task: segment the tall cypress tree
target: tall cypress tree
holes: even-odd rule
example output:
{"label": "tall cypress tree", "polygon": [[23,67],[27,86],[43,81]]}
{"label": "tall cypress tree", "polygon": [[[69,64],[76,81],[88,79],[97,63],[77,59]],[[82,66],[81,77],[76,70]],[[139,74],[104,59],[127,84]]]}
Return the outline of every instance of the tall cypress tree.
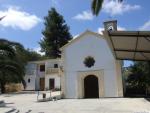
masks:
{"label": "tall cypress tree", "polygon": [[68,41],[72,39],[72,37],[70,33],[69,32],[69,28],[65,22],[65,19],[64,21],[63,16],[58,13],[55,9],[56,8],[51,8],[50,12],[49,10],[48,12],[48,16],[47,16],[44,18],[45,22],[44,21],[45,28],[42,33],[44,36],[42,40],[40,41],[41,51],[44,52],[45,52],[45,56],[49,57],[50,58],[59,58],[61,53],[59,49],[64,45],[67,43],[68,43]]}

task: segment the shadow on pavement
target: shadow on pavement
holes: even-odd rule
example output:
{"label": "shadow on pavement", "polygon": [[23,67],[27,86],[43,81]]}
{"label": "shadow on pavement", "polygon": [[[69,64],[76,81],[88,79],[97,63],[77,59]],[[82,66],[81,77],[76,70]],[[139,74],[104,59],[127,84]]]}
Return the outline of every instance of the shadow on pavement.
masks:
{"label": "shadow on pavement", "polygon": [[13,102],[11,103],[4,103],[7,104],[15,104]]}
{"label": "shadow on pavement", "polygon": [[[21,113],[20,110],[18,110],[14,108],[12,108],[12,109],[4,113]],[[24,112],[27,113],[31,113],[33,111],[31,110],[26,111],[28,112]]]}
{"label": "shadow on pavement", "polygon": [[16,112],[16,108],[15,110],[14,108],[10,110],[4,113],[11,113]]}
{"label": "shadow on pavement", "polygon": [[150,98],[146,98],[144,99],[150,102]]}

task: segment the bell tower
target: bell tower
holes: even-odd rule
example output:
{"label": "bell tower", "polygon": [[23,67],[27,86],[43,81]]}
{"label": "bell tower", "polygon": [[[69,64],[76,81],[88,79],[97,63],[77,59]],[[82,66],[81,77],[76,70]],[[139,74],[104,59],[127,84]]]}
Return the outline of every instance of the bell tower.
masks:
{"label": "bell tower", "polygon": [[110,21],[105,21],[104,24],[104,29],[107,31],[117,31],[117,20],[112,20]]}

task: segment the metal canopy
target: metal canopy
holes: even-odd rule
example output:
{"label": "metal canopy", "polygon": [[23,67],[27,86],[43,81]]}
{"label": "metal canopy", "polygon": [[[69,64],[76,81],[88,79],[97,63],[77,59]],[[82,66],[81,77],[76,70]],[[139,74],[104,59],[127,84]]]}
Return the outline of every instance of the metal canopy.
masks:
{"label": "metal canopy", "polygon": [[146,61],[150,61],[150,31],[103,31],[105,38],[106,38],[109,45],[112,50],[113,53],[116,58],[116,59],[125,60],[129,60]]}

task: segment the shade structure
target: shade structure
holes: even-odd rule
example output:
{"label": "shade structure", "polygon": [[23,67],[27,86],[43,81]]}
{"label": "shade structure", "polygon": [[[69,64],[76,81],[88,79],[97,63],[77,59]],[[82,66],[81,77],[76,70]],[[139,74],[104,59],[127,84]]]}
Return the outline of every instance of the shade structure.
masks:
{"label": "shade structure", "polygon": [[103,31],[104,36],[106,39],[113,53],[113,54],[116,58],[117,59],[124,60],[128,60],[145,61],[150,61],[150,31]]}

